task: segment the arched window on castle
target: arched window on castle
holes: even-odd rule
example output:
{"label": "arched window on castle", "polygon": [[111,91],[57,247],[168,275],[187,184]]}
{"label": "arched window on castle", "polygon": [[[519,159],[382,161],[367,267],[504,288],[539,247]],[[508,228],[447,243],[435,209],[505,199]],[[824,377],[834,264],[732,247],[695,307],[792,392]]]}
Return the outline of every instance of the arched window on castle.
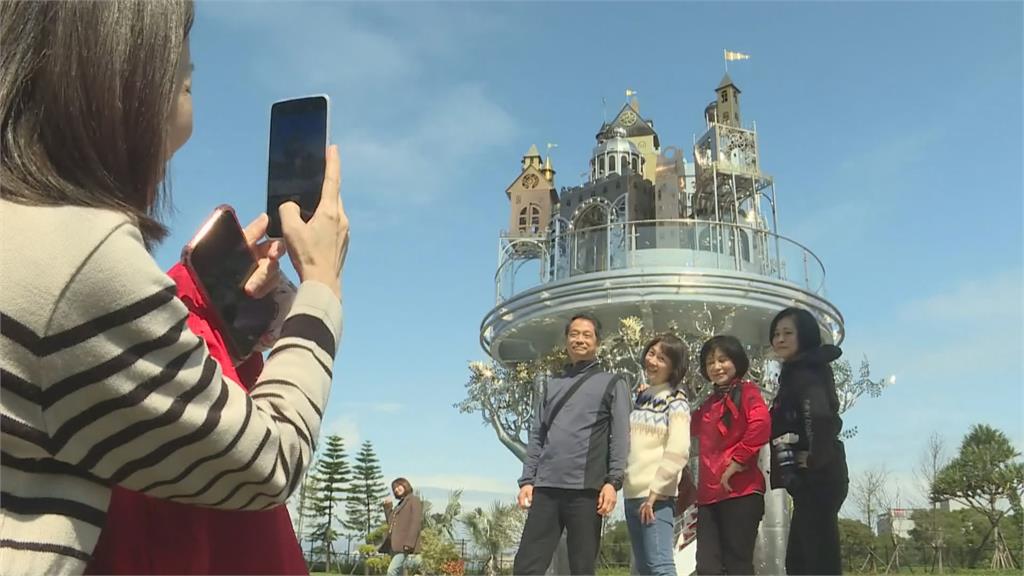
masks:
{"label": "arched window on castle", "polygon": [[531,234],[535,235],[540,233],[541,229],[540,223],[541,217],[541,212],[540,207],[536,204],[531,203],[525,207],[520,212],[518,226],[520,234]]}

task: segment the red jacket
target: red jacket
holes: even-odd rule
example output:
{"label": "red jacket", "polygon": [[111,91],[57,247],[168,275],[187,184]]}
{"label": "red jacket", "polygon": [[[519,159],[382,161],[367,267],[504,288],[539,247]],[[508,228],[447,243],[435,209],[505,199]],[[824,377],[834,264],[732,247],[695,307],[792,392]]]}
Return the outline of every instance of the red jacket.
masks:
{"label": "red jacket", "polygon": [[[706,505],[727,499],[765,492],[765,479],[756,462],[759,449],[769,441],[770,429],[770,416],[758,386],[749,380],[733,383],[727,391],[716,390],[693,415],[691,422],[691,437],[699,440],[699,459],[697,497],[697,505]],[[720,479],[729,462],[734,460],[745,466],[745,470],[736,473],[728,480],[732,489],[728,491],[721,485]],[[729,424],[722,419],[727,410],[729,414]],[[734,402],[733,397],[739,397],[739,407]],[[733,393],[733,387],[738,387],[738,395]]]}
{"label": "red jacket", "polygon": [[[264,511],[227,511],[197,507],[156,499],[114,486],[105,525],[86,571],[87,574],[309,574],[285,505]],[[210,325],[207,307],[187,270],[178,264],[167,273],[176,282],[179,297],[189,309],[188,328],[207,343],[211,356],[219,362],[224,375],[246,388],[254,383],[262,370],[263,360],[257,353],[235,369],[218,330]]]}

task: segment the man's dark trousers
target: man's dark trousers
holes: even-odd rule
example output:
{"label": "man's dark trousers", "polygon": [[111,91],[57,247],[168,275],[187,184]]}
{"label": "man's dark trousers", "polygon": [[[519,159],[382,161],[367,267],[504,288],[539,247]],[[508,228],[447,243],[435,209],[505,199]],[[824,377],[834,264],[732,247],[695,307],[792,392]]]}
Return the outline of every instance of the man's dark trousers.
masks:
{"label": "man's dark trousers", "polygon": [[594,575],[600,542],[602,518],[597,512],[598,490],[534,488],[533,498],[518,550],[514,560],[513,573],[518,576],[540,576],[545,574],[552,560],[563,530],[567,531],[567,542],[570,572],[574,575]]}

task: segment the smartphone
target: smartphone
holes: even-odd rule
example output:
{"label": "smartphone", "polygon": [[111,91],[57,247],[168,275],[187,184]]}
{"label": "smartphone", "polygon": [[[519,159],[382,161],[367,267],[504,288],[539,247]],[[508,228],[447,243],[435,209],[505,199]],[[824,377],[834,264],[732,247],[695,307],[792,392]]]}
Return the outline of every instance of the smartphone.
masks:
{"label": "smartphone", "polygon": [[276,238],[283,237],[278,209],[281,204],[291,201],[298,203],[303,221],[309,221],[319,204],[325,172],[326,149],[328,144],[329,100],[325,94],[279,101],[273,104],[271,110],[268,169],[267,202],[267,213],[270,218],[268,236]]}
{"label": "smartphone", "polygon": [[245,239],[243,230],[231,206],[223,205],[217,208],[183,250],[181,259],[212,309],[213,316],[233,360],[238,364],[250,356],[275,319],[278,305],[272,295],[259,299],[252,298],[244,292],[244,286],[257,268],[257,259]]}

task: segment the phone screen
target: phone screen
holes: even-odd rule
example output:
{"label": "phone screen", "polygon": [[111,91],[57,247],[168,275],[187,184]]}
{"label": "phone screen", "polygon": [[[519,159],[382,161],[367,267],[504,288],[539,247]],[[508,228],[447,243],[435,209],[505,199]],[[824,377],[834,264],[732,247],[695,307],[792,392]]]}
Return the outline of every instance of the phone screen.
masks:
{"label": "phone screen", "polygon": [[233,356],[239,361],[245,359],[252,351],[261,337],[269,328],[276,314],[276,304],[271,296],[260,299],[251,298],[244,291],[244,285],[255,270],[257,263],[246,243],[243,232],[233,212],[229,210],[218,210],[193,242],[189,259],[189,264],[197,280],[203,287],[222,324],[221,328]]}
{"label": "phone screen", "polygon": [[267,212],[270,217],[268,236],[279,238],[282,234],[278,208],[283,202],[294,201],[299,205],[302,218],[308,222],[319,204],[324,176],[327,139],[328,105],[327,97],[316,96],[278,102],[273,105],[271,113],[268,173]]}

